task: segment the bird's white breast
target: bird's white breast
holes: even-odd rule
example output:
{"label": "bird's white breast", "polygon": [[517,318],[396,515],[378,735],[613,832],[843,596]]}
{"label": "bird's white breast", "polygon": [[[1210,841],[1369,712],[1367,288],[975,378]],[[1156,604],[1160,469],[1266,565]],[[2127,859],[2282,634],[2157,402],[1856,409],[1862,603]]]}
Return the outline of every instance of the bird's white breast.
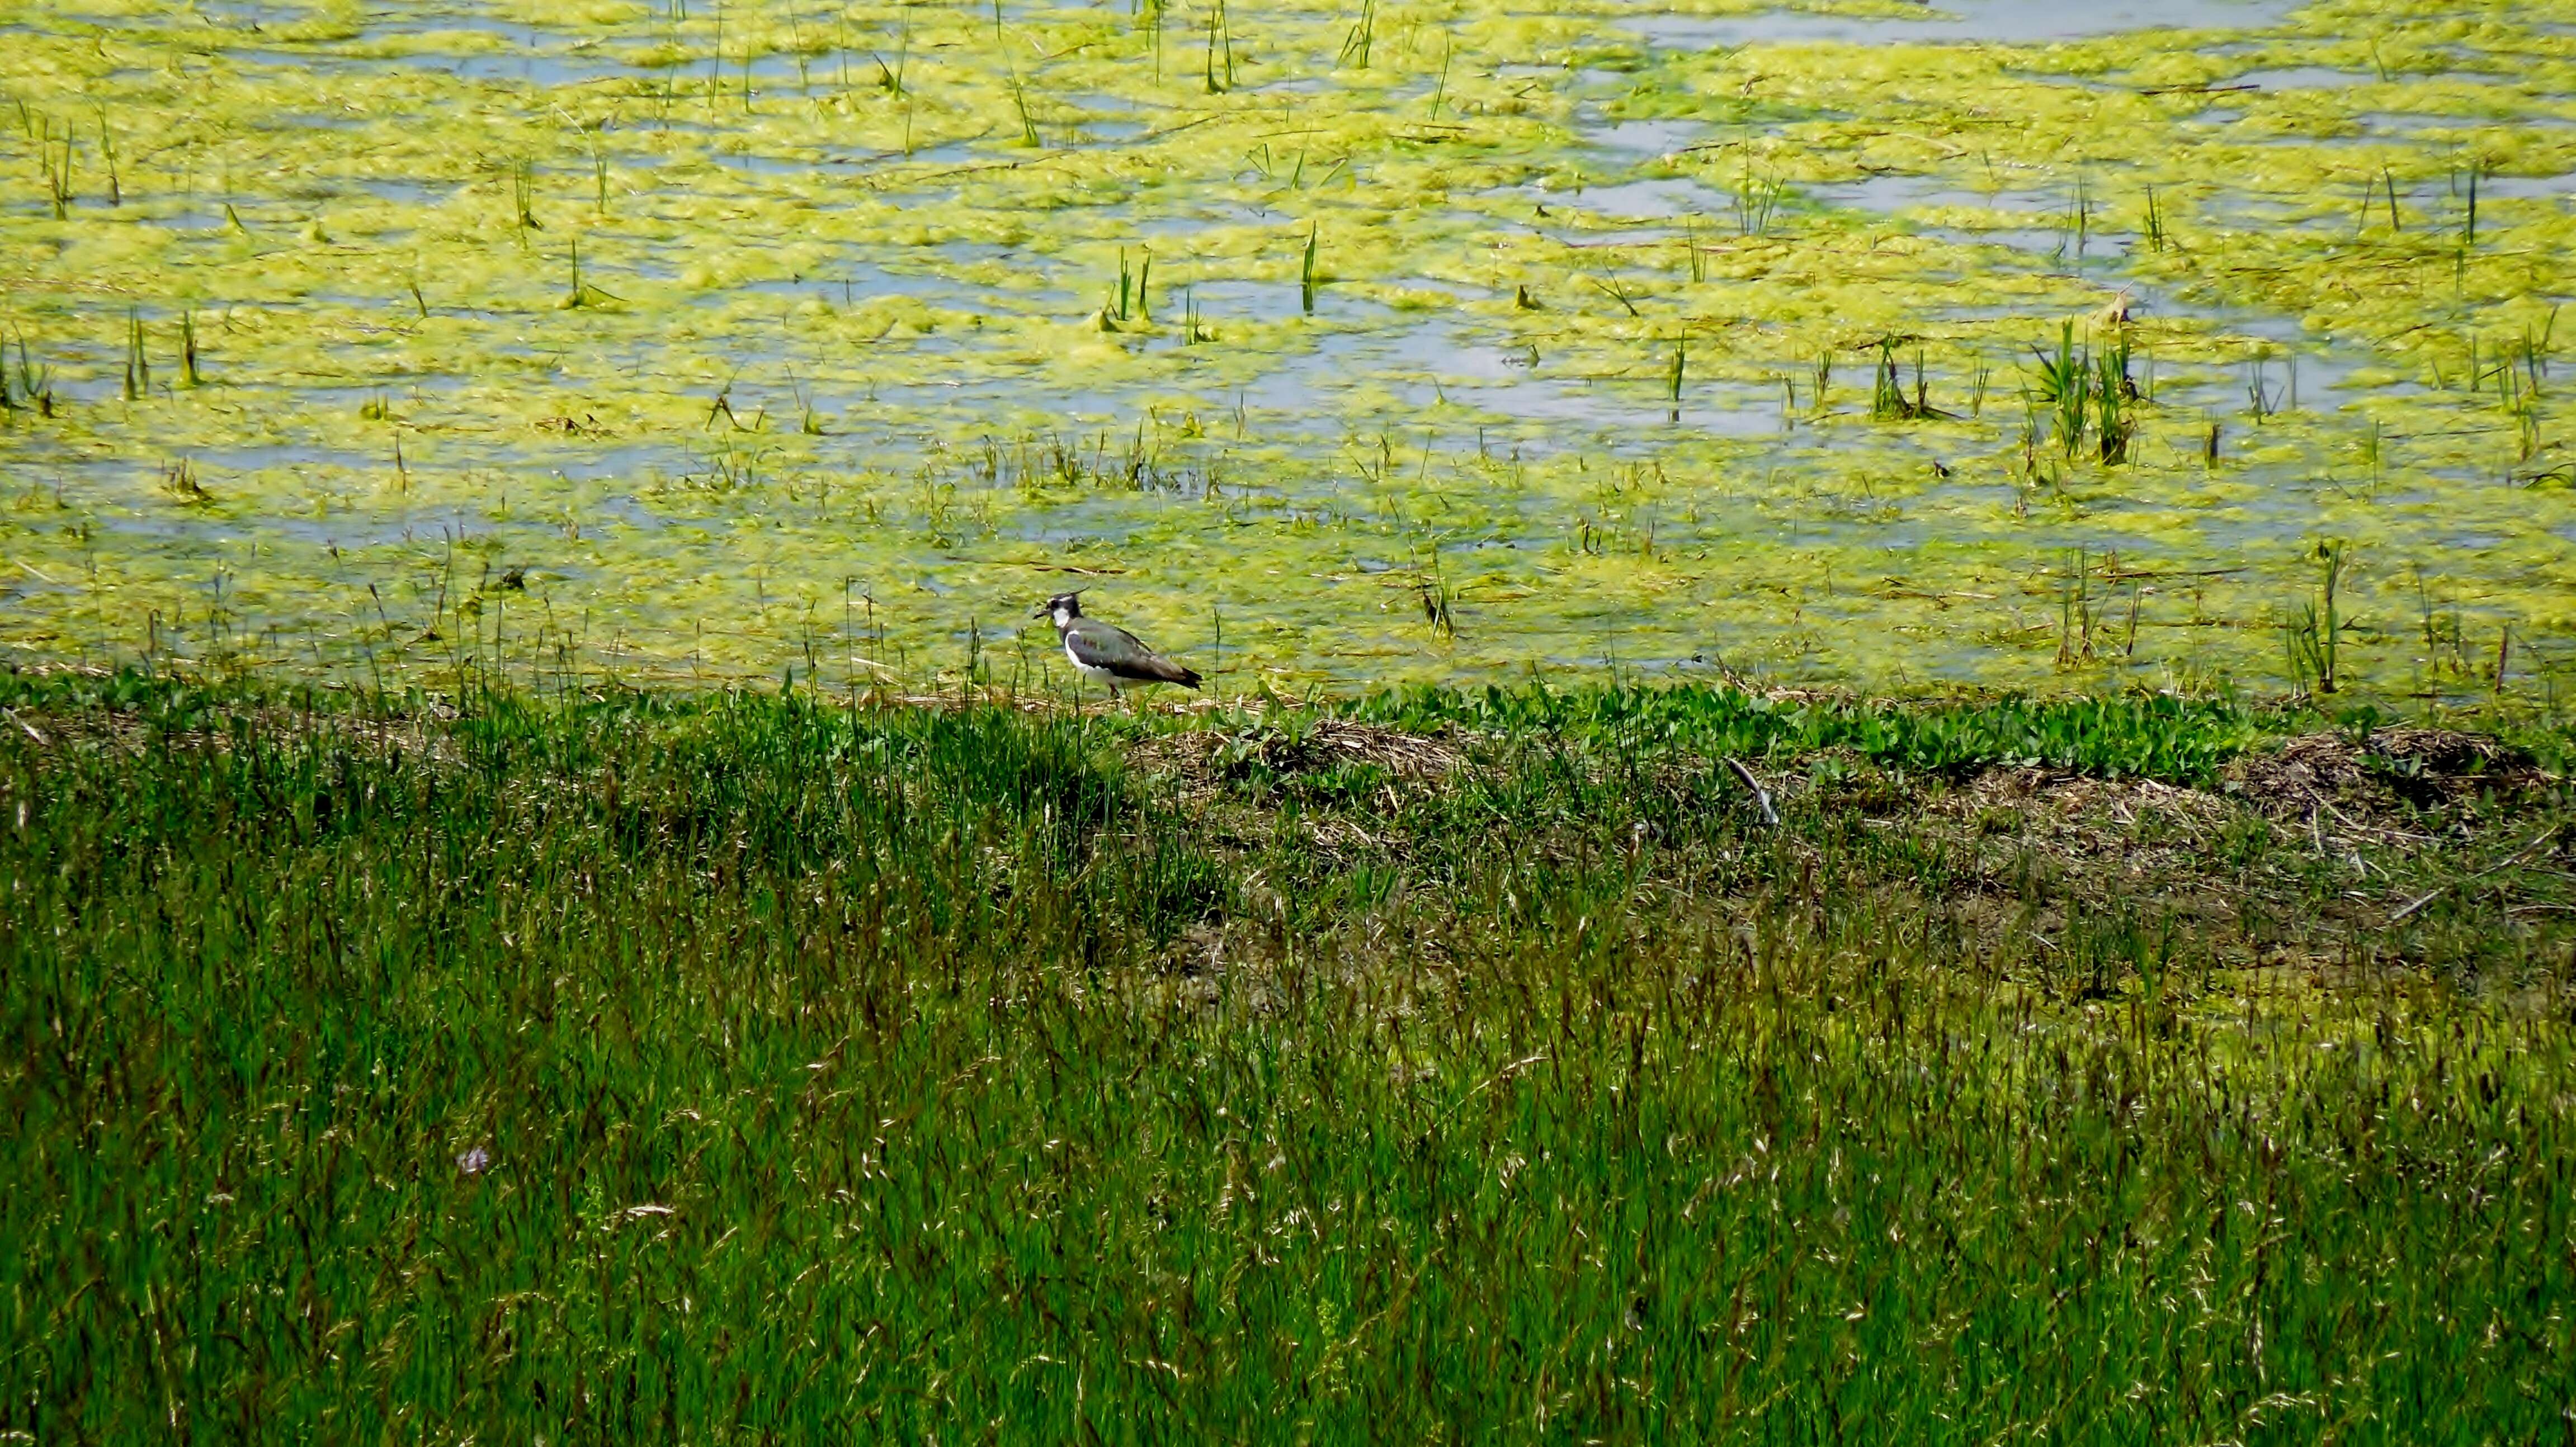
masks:
{"label": "bird's white breast", "polygon": [[1116,678],[1111,670],[1085,663],[1076,654],[1069,636],[1064,642],[1064,650],[1069,664],[1082,676],[1097,682],[1110,683]]}

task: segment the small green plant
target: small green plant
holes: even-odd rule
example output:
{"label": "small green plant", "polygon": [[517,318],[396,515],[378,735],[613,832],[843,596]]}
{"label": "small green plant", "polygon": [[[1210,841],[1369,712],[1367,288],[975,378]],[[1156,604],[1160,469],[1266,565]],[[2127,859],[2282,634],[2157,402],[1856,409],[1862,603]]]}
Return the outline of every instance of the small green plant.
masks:
{"label": "small green plant", "polygon": [[2347,544],[2338,540],[2320,541],[2312,555],[2320,569],[2317,590],[2296,605],[2284,622],[2285,646],[2293,685],[2299,692],[2336,693],[2340,680],[2340,641],[2346,626],[2340,611],[2340,588],[2347,560]]}
{"label": "small green plant", "polygon": [[1906,338],[1888,337],[1878,343],[1879,358],[1874,373],[1872,416],[1875,420],[1914,421],[1951,418],[1955,415],[1930,405],[1922,348],[1917,344],[1913,361],[1913,391],[1909,396],[1900,374],[1895,351]]}
{"label": "small green plant", "polygon": [[1376,4],[1374,0],[1363,0],[1359,17],[1347,32],[1338,59],[1339,64],[1361,70],[1369,68],[1373,42]]}
{"label": "small green plant", "polygon": [[2066,258],[2071,243],[2074,260],[2083,260],[2089,240],[2089,231],[2093,210],[2088,181],[2079,178],[2075,194],[2062,226],[2058,246],[2054,254],[2061,259]]}
{"label": "small green plant", "polygon": [[1309,234],[1304,243],[1301,265],[1301,305],[1303,313],[1312,316],[1315,311],[1317,284],[1317,264],[1320,228],[1319,220],[1310,220]]}
{"label": "small green plant", "polygon": [[100,155],[106,170],[109,204],[111,208],[121,206],[121,184],[113,131],[109,124],[106,106],[102,103],[98,106]]}
{"label": "small green plant", "polygon": [[1153,76],[1157,83],[1162,80],[1164,73],[1165,12],[1168,0],[1137,0],[1135,7],[1139,28],[1147,33],[1154,58]]}
{"label": "small green plant", "polygon": [[2090,587],[2090,565],[2086,553],[2079,549],[2067,554],[2061,571],[2059,592],[2060,614],[2056,663],[2060,668],[2072,668],[2095,659],[2094,626],[2096,621]]}
{"label": "small green plant", "polygon": [[67,125],[58,137],[53,133],[50,121],[45,121],[38,137],[38,152],[44,175],[46,193],[55,219],[67,219],[70,204],[73,199],[73,137]]}
{"label": "small green plant", "polygon": [[542,229],[542,224],[532,211],[536,188],[533,162],[525,157],[513,162],[509,173],[513,219],[524,243],[526,232]]}
{"label": "small green plant", "polygon": [[129,307],[125,340],[123,375],[123,390],[126,401],[135,401],[149,394],[150,376],[144,329],[138,309]]}
{"label": "small green plant", "polygon": [[792,397],[796,403],[799,415],[799,433],[809,436],[823,436],[826,430],[822,419],[814,407],[810,395],[792,370],[789,376]]}
{"label": "small green plant", "polygon": [[[1121,247],[1118,253],[1118,268],[1115,286],[1104,308],[1105,314],[1119,322],[1129,322],[1141,305],[1140,288],[1135,277],[1131,272],[1126,249]],[[1146,264],[1150,267],[1150,256]]]}
{"label": "small green plant", "polygon": [[1427,549],[1428,569],[1419,574],[1417,586],[1427,626],[1437,635],[1446,638],[1455,638],[1456,630],[1452,606],[1454,595],[1442,572],[1436,539]]}
{"label": "small green plant", "polygon": [[1596,288],[1619,303],[1631,318],[1642,318],[1642,314],[1618,276],[1609,269],[1606,261],[1601,264],[1600,275],[1594,282]]}
{"label": "small green plant", "polygon": [[2276,415],[2282,410],[2283,394],[2268,384],[2266,376],[2266,359],[2260,353],[2248,361],[2247,397],[2249,414],[2258,422]]}
{"label": "small green plant", "polygon": [[1225,0],[1215,0],[1209,11],[1206,35],[1204,78],[1206,94],[1222,94],[1232,89],[1236,83],[1235,60]]}
{"label": "small green plant", "polygon": [[2465,638],[2465,616],[2459,609],[2438,607],[2433,601],[2428,581],[2419,566],[2414,569],[2414,582],[2418,593],[2420,629],[2425,651],[2423,663],[2436,677],[2471,678],[2476,670],[2467,652]]}
{"label": "small green plant", "polygon": [[1876,421],[1901,418],[1907,415],[1907,400],[1898,379],[1894,357],[1895,340],[1887,339],[1879,342],[1879,360],[1874,372],[1874,383],[1871,415]]}
{"label": "small green plant", "polygon": [[1195,345],[1216,340],[1213,331],[1204,325],[1195,300],[1194,285],[1184,285],[1183,345]]}
{"label": "small green plant", "polygon": [[2131,347],[2127,328],[2120,327],[2113,342],[2101,350],[2095,360],[2093,398],[2094,420],[2100,462],[2107,466],[2126,463],[2134,427],[2131,405],[2138,395],[2130,374]]}
{"label": "small green plant", "polygon": [[2498,388],[2501,405],[2514,423],[2518,462],[2528,462],[2540,448],[2539,389],[2535,381],[2527,381],[2525,373],[2508,364],[2502,370]]}
{"label": "small green plant", "polygon": [[2054,435],[2069,458],[2073,457],[2086,431],[2092,393],[2092,370],[2088,356],[2077,348],[2073,321],[2062,323],[2060,343],[2054,353],[2034,347],[2038,364],[2030,389],[2037,403],[2047,407]]}
{"label": "small green plant", "polygon": [[210,501],[211,497],[198,481],[190,459],[182,457],[163,466],[162,473],[163,485],[182,502],[194,504]]}
{"label": "small green plant", "polygon": [[1739,234],[1750,236],[1767,234],[1771,229],[1786,191],[1786,183],[1776,178],[1755,174],[1748,158],[1740,170],[1733,192],[1733,198]]}
{"label": "small green plant", "polygon": [[13,411],[32,407],[43,417],[52,418],[55,409],[50,367],[34,362],[23,331],[13,329],[16,357],[14,370],[8,365],[5,353],[0,353],[0,411]]}
{"label": "small green plant", "polygon": [[[891,64],[872,51],[869,56],[878,66],[878,85],[887,96],[897,99],[908,98],[907,80],[910,32],[910,9],[906,8],[899,12],[898,32],[894,59]],[[1159,14],[1158,3],[1155,8]]]}
{"label": "small green plant", "polygon": [[1030,149],[1043,149],[1044,143],[1029,104],[1025,84],[1015,69],[1007,80],[1007,90],[1013,102],[1020,130],[1020,144]]}

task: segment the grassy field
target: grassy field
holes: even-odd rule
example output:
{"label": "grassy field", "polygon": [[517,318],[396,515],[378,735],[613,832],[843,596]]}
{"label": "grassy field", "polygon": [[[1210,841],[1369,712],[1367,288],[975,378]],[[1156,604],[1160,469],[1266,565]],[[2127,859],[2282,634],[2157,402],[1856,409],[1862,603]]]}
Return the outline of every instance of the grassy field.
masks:
{"label": "grassy field", "polygon": [[2528,1442],[2562,1440],[2576,1421],[2576,901],[2558,731],[2487,740],[2171,698],[1880,704],[1706,690],[1392,694],[1340,707],[1101,716],[993,699],[900,705],[780,696],[471,696],[459,707],[124,676],[0,676],[0,1108],[14,1124],[0,1200],[0,1429],[9,1440],[960,1441]]}

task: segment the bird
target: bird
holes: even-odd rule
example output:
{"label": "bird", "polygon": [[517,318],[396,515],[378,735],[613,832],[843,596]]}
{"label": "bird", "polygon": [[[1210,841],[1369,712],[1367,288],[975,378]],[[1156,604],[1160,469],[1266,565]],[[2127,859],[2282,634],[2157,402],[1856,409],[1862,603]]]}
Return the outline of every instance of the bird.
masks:
{"label": "bird", "polygon": [[1068,660],[1079,676],[1105,684],[1115,700],[1123,683],[1171,682],[1195,690],[1202,684],[1199,673],[1160,656],[1132,634],[1096,619],[1082,616],[1078,590],[1051,597],[1032,617],[1052,617]]}

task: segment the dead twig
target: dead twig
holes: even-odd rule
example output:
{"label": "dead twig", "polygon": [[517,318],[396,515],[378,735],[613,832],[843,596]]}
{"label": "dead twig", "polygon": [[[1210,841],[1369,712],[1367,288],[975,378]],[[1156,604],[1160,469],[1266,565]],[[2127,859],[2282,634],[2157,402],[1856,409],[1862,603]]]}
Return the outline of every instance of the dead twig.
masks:
{"label": "dead twig", "polygon": [[2553,826],[2510,858],[2478,873],[2445,884],[2395,911],[2390,918],[2391,925],[2401,923],[2453,890],[2491,877],[2516,867],[2532,858],[2559,833],[2559,826]]}
{"label": "dead twig", "polygon": [[1771,794],[1760,783],[1746,765],[1730,756],[1726,762],[1751,795],[1765,826],[1776,829],[1781,825]]}

